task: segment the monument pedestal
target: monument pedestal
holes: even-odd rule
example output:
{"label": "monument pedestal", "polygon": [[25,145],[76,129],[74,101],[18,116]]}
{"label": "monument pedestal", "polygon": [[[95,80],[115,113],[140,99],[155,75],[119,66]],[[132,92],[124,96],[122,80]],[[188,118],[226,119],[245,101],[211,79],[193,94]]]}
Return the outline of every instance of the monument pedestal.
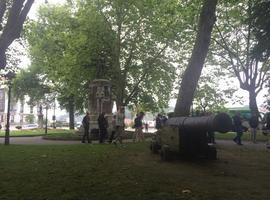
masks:
{"label": "monument pedestal", "polygon": [[[103,79],[95,79],[90,83],[89,88],[89,93],[88,100],[89,98],[88,105],[88,109],[90,113],[90,129],[89,131],[95,139],[96,132],[98,131],[98,120],[97,122],[99,115],[103,112],[105,112],[105,116],[106,118],[107,116],[109,128],[108,126],[108,132],[109,136],[111,134],[112,126],[112,120],[113,116],[112,112],[113,102],[111,88],[111,84],[109,80]],[[82,131],[84,130],[80,130],[80,132]]]}

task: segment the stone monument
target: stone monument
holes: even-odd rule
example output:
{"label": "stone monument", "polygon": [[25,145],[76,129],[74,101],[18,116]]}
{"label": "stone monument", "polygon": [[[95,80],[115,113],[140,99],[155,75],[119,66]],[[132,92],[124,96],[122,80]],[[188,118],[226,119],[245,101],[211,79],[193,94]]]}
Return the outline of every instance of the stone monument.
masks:
{"label": "stone monument", "polygon": [[112,111],[113,103],[111,87],[111,83],[109,80],[103,79],[95,79],[90,83],[89,88],[89,96],[88,109],[90,113],[90,131],[94,129],[98,129],[98,125],[97,120],[99,115],[103,112],[105,112],[105,116],[107,116],[109,124],[108,132],[110,135],[110,131],[112,127]]}

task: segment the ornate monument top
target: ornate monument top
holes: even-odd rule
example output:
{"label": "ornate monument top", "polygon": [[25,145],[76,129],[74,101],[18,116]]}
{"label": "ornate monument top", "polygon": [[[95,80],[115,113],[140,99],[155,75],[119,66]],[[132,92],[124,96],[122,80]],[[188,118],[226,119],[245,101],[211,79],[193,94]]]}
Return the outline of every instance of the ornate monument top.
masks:
{"label": "ornate monument top", "polygon": [[89,92],[89,110],[91,114],[101,114],[99,113],[105,112],[106,114],[110,114],[112,113],[112,109],[113,103],[111,89],[111,83],[109,80],[103,79],[94,79],[89,86],[90,91]]}

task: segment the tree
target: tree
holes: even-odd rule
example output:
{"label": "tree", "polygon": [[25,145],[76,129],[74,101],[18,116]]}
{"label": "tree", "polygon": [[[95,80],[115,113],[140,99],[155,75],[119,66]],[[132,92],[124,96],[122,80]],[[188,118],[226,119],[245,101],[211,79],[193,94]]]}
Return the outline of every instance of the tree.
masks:
{"label": "tree", "polygon": [[218,36],[214,42],[222,48],[216,48],[213,52],[220,58],[222,58],[221,66],[224,66],[232,72],[237,78],[242,89],[248,91],[249,95],[249,106],[252,112],[258,113],[258,108],[256,98],[259,92],[263,89],[264,85],[269,79],[269,70],[270,64],[269,55],[262,59],[262,54],[257,51],[256,57],[252,53],[256,48],[257,41],[252,31],[253,23],[251,16],[252,1],[246,0],[246,1],[224,4],[222,8],[224,12],[220,16],[221,21],[218,21],[216,28]]}
{"label": "tree", "polygon": [[111,38],[110,33],[103,24],[102,19],[93,7],[86,7],[89,9],[81,10],[81,8],[76,9],[70,4],[60,6],[50,5],[41,7],[39,11],[39,17],[37,21],[32,21],[27,25],[26,35],[30,48],[30,54],[32,57],[32,65],[39,66],[43,75],[52,82],[53,90],[58,93],[57,97],[60,105],[68,111],[70,116],[70,128],[74,130],[74,114],[75,110],[82,110],[87,107],[88,87],[89,82],[95,77],[100,78],[101,74],[108,74],[107,69],[109,65],[110,57],[110,43],[108,40]]}
{"label": "tree", "polygon": [[205,66],[201,76],[199,80],[199,82],[195,92],[193,104],[193,108],[198,109],[203,111],[204,113],[209,111],[212,112],[220,111],[225,109],[225,104],[229,102],[230,99],[230,102],[235,99],[235,102],[239,102],[239,100],[235,94],[237,90],[236,88],[231,86],[229,82],[231,81],[229,80],[222,79],[219,77],[225,77],[226,75],[220,67],[209,66]]}
{"label": "tree", "polygon": [[46,80],[45,77],[40,74],[38,68],[30,67],[29,69],[23,70],[20,71],[13,82],[14,94],[16,99],[21,99],[19,100],[24,101],[26,94],[30,98],[29,102],[27,102],[30,106],[31,107],[37,106],[39,108],[38,117],[38,123],[41,129],[42,127],[43,129],[43,113],[42,108],[43,104],[48,102],[47,101],[46,96],[51,93],[51,90],[48,84],[46,84]]}
{"label": "tree", "polygon": [[190,60],[186,69],[183,75],[182,79],[174,112],[175,116],[188,116],[190,112],[190,108],[192,104],[193,99],[195,90],[197,86],[204,63],[205,59],[207,55],[210,42],[212,29],[215,22],[215,13],[217,2],[217,0],[204,0],[200,15],[198,26],[198,30],[196,39]]}
{"label": "tree", "polygon": [[[117,107],[129,105],[131,103],[140,103],[144,102],[150,98],[145,98],[147,93],[151,94],[152,103],[160,106],[164,106],[164,100],[168,99],[174,77],[174,68],[168,62],[165,53],[168,48],[169,44],[174,36],[172,29],[172,23],[176,22],[173,7],[169,11],[169,5],[164,1],[146,1],[142,0],[138,1],[124,0],[110,1],[105,0],[96,5],[99,11],[104,17],[108,26],[114,31],[115,37],[113,41],[113,55],[111,73],[112,74],[113,90],[116,97],[116,101]],[[162,78],[167,80],[163,87],[159,88],[165,95],[159,97],[155,90],[151,90]],[[159,19],[163,13],[163,24]],[[163,30],[163,37],[161,37],[161,30]],[[173,6],[176,1],[171,1]],[[159,77],[154,75],[159,73]],[[167,95],[166,99],[162,98]],[[172,18],[169,20],[169,15]]]}
{"label": "tree", "polygon": [[[195,3],[185,3],[182,5],[179,1],[173,0],[169,2],[165,1],[148,1],[144,0],[136,1],[122,1],[124,0],[110,1],[105,0],[103,1],[74,1],[62,7],[43,7],[40,11],[40,18],[35,22],[31,22],[27,35],[30,45],[30,51],[35,65],[44,67],[46,76],[52,80],[58,89],[72,95],[76,98],[82,91],[87,94],[87,85],[93,78],[105,78],[113,81],[113,92],[116,97],[117,105],[142,104],[153,105],[149,108],[154,109],[166,106],[169,99],[175,77],[175,67],[170,63],[174,61],[172,52],[176,45],[175,41],[180,44],[184,35],[192,35],[190,30],[183,34],[185,25],[193,24],[186,21],[183,15],[187,15],[196,11],[191,10],[187,11],[186,8],[195,7]],[[68,87],[68,91],[63,89]]]}
{"label": "tree", "polygon": [[258,56],[262,59],[266,59],[270,54],[270,19],[269,21],[270,15],[270,3],[269,1],[261,0],[255,0],[253,4],[252,4],[250,20],[252,24],[252,31],[256,37],[257,43],[251,53],[252,53],[254,57]]}
{"label": "tree", "polygon": [[[252,11],[250,18],[251,18],[252,26],[252,33],[255,35],[257,42],[251,52],[252,56],[259,59],[263,62],[264,60],[269,58],[270,52],[270,20],[269,22],[270,15],[270,11],[269,13],[270,7],[270,2],[268,1],[260,0],[256,0],[252,7],[251,11]],[[264,96],[266,97],[265,108],[269,110],[270,106],[270,101],[268,95]],[[269,88],[269,80],[266,86],[266,87]],[[269,93],[269,89],[268,89],[268,93]]]}
{"label": "tree", "polygon": [[23,24],[30,9],[34,1],[35,0],[15,0],[11,1],[5,0],[1,0],[0,3],[0,57],[0,69],[4,69],[6,65],[6,51],[10,45],[15,39],[20,37],[21,29],[22,31]]}

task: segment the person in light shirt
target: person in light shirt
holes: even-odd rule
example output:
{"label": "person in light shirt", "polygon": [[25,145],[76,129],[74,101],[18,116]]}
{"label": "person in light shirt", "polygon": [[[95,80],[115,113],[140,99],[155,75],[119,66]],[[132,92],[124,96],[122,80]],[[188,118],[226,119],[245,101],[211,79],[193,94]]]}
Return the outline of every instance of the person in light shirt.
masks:
{"label": "person in light shirt", "polygon": [[114,141],[113,142],[115,145],[117,141],[119,141],[121,145],[122,143],[122,137],[125,126],[124,121],[125,117],[124,112],[124,107],[120,107],[117,112],[115,116],[115,129],[116,137]]}

